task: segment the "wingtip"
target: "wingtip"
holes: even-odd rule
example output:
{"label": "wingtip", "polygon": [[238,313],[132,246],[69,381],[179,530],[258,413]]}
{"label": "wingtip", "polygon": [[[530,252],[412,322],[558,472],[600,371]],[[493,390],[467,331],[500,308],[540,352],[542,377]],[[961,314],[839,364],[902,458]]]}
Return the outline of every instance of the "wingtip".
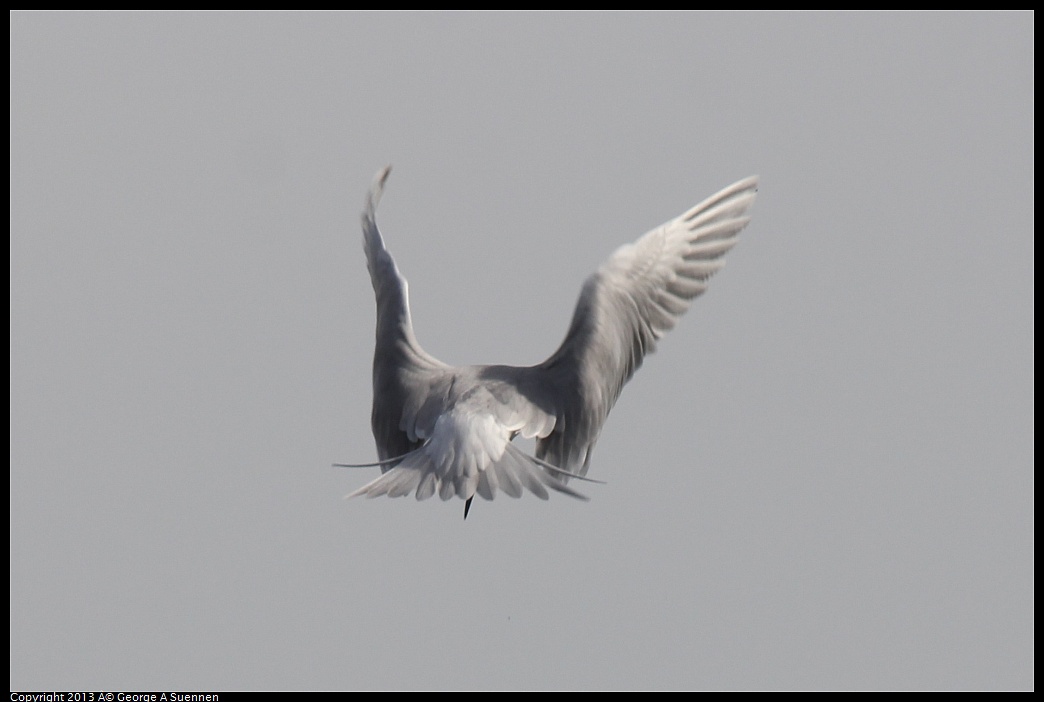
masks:
{"label": "wingtip", "polygon": [[375,177],[367,195],[366,204],[366,211],[363,216],[372,218],[377,205],[381,197],[385,183],[390,173],[392,166],[389,164],[379,171]]}
{"label": "wingtip", "polygon": [[731,187],[738,191],[752,189],[757,192],[760,182],[760,175],[755,174],[740,180]]}
{"label": "wingtip", "polygon": [[725,195],[733,195],[747,191],[757,192],[760,184],[760,175],[754,174],[737,181],[723,190],[720,194]]}

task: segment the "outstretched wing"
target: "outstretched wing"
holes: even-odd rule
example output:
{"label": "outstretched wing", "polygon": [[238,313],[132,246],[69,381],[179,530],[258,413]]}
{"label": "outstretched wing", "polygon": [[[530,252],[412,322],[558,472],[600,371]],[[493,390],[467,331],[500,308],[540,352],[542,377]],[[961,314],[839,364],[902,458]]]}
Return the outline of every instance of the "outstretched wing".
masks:
{"label": "outstretched wing", "polygon": [[376,300],[376,338],[373,367],[373,383],[374,395],[371,422],[379,457],[383,460],[403,455],[421,445],[422,441],[416,434],[411,436],[402,426],[405,408],[422,406],[429,397],[429,390],[442,382],[449,367],[425,352],[416,341],[411,320],[408,298],[408,285],[387,249],[376,223],[375,210],[390,170],[390,165],[377,175],[367,196],[362,221],[364,250]]}
{"label": "outstretched wing", "polygon": [[547,436],[554,426],[555,416],[526,395],[541,395],[525,384],[525,372],[503,366],[450,367],[424,352],[414,337],[408,302],[408,286],[387,249],[376,223],[375,210],[390,168],[379,172],[367,197],[362,219],[366,259],[376,297],[377,315],[373,375],[374,394],[371,422],[384,477],[365,487],[357,494],[400,494],[409,483],[419,499],[430,495],[431,480],[438,484],[441,497],[459,494],[466,498],[477,492],[491,500],[499,478],[504,491],[517,497],[521,493],[513,487],[519,483],[539,495],[542,484],[565,493],[575,494],[558,480],[553,466],[548,467],[507,445],[517,433],[527,438]]}
{"label": "outstretched wing", "polygon": [[751,177],[735,183],[632,243],[619,248],[584,284],[566,338],[555,354],[537,368],[555,390],[556,422],[553,432],[538,442],[536,456],[571,473],[586,474],[592,450],[602,426],[623,387],[663,335],[672,328],[696,296],[705,291],[708,279],[724,266],[723,255],[736,243],[739,232],[746,226],[757,189],[758,177]]}

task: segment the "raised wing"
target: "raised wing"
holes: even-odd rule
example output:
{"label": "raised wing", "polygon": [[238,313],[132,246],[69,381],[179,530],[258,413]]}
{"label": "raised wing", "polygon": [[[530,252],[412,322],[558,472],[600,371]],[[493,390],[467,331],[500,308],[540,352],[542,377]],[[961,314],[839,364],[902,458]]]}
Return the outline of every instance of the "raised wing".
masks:
{"label": "raised wing", "polygon": [[[464,490],[475,494],[477,473],[504,460],[502,482],[511,487],[511,474],[545,474],[545,470],[530,457],[525,463],[504,447],[517,433],[527,438],[548,436],[556,422],[546,397],[530,384],[532,373],[504,366],[452,367],[437,360],[422,349],[414,336],[408,302],[408,285],[388,251],[376,223],[375,210],[391,167],[379,172],[366,199],[362,220],[365,253],[375,295],[377,312],[373,376],[374,394],[371,421],[382,471],[434,473],[441,484],[453,485],[440,491],[444,497]],[[497,482],[477,484],[488,487],[490,498],[496,487]],[[538,485],[535,478],[521,481],[526,486]],[[405,463],[393,460],[408,455],[412,456]],[[426,487],[416,493],[419,498],[426,494]],[[546,484],[558,490],[557,480]],[[395,493],[406,483],[399,481]],[[390,478],[378,485],[390,485]],[[374,487],[367,494],[377,494]]]}
{"label": "raised wing", "polygon": [[362,218],[364,250],[376,300],[376,339],[373,366],[373,381],[374,397],[371,422],[379,457],[383,460],[401,456],[421,445],[422,441],[415,433],[411,436],[402,426],[404,407],[421,407],[428,400],[432,387],[444,382],[449,367],[425,352],[416,341],[412,325],[408,300],[408,285],[387,249],[376,223],[375,210],[390,170],[390,165],[378,174],[367,197]]}
{"label": "raised wing", "polygon": [[586,474],[591,453],[602,426],[623,387],[663,335],[672,328],[694,298],[706,289],[708,279],[725,265],[722,257],[736,243],[739,232],[746,226],[757,189],[758,177],[750,177],[731,185],[680,216],[651,231],[632,244],[621,247],[584,283],[567,336],[557,352],[535,369],[546,375],[546,383],[555,389],[556,425],[552,433],[537,444],[537,457],[572,473]]}

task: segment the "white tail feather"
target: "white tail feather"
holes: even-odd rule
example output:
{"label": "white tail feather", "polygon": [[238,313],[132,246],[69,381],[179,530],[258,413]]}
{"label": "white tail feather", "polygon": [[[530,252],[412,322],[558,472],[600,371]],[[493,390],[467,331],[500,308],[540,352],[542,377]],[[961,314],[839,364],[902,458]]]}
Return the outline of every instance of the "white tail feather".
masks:
{"label": "white tail feather", "polygon": [[413,493],[418,500],[425,500],[437,494],[444,500],[457,496],[466,500],[477,494],[485,500],[494,500],[498,490],[511,497],[518,498],[527,490],[541,499],[549,499],[549,489],[583,500],[588,498],[565,484],[557,475],[571,475],[525,453],[509,443],[501,458],[478,470],[440,470],[427,451],[427,445],[401,458],[401,462],[374,480],[351,493],[347,497],[364,496],[372,498],[380,496],[399,497]]}

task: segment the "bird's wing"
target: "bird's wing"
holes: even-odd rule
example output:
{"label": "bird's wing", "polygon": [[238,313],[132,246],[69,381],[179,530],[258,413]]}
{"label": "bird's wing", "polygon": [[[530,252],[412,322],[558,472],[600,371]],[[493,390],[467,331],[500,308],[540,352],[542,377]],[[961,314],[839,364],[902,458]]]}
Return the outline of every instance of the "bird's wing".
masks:
{"label": "bird's wing", "polygon": [[405,412],[417,413],[430,399],[435,388],[445,382],[449,367],[428,354],[418,344],[414,335],[408,301],[408,285],[386,247],[376,223],[375,211],[391,166],[382,170],[375,179],[366,199],[362,220],[364,250],[376,300],[376,338],[373,368],[374,397],[371,422],[379,456],[382,460],[400,456],[418,447],[422,441],[412,429],[408,431],[404,420]]}
{"label": "bird's wing", "polygon": [[553,478],[555,467],[547,467],[507,445],[517,433],[527,438],[548,436],[557,421],[540,389],[532,387],[532,374],[505,366],[450,367],[426,353],[416,341],[410,318],[407,283],[388,251],[376,223],[375,212],[389,169],[379,172],[368,195],[362,218],[365,253],[377,304],[376,342],[373,369],[374,396],[371,421],[384,478],[360,490],[358,494],[401,494],[408,483],[419,497],[430,496],[429,488],[437,483],[440,495],[461,494],[468,498],[477,491],[490,500],[497,489],[497,476],[504,491],[518,497],[521,484],[540,495],[541,484],[573,494]]}
{"label": "bird's wing", "polygon": [[557,420],[553,433],[538,442],[537,456],[572,473],[585,474],[595,441],[623,386],[641,364],[645,355],[654,351],[656,341],[671,329],[696,296],[705,291],[708,279],[724,265],[723,255],[736,243],[738,233],[746,226],[758,186],[758,177],[749,177],[728,187],[679,216],[613,253],[584,283],[567,336],[557,352],[540,366],[547,387],[554,388]]}

